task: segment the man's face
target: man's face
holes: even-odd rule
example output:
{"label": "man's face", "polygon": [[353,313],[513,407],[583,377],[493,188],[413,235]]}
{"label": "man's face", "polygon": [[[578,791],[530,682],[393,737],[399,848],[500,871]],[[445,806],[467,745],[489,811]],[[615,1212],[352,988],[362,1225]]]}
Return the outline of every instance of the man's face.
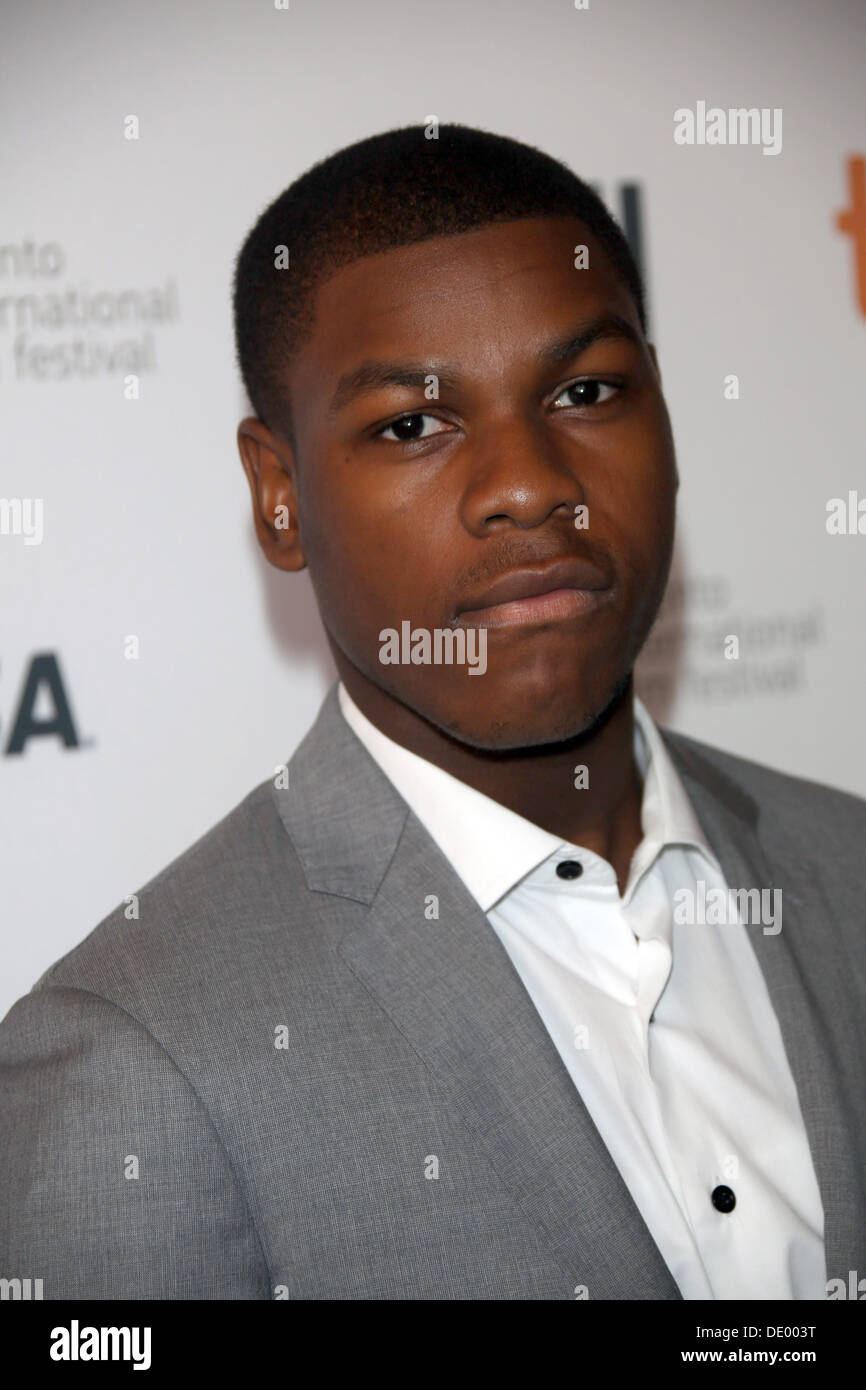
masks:
{"label": "man's face", "polygon": [[[477,748],[504,749],[549,743],[583,732],[621,690],[661,603],[672,553],[677,477],[673,441],[654,356],[643,338],[630,294],[587,229],[572,218],[532,218],[432,239],[358,261],[338,271],[318,289],[313,334],[290,373],[301,543],[326,629],[346,660],[377,686],[452,736]],[[486,671],[471,676],[469,664],[382,664],[382,632],[408,621],[412,629],[486,628]],[[563,346],[597,321],[615,317],[632,327],[634,338],[610,331],[585,347]],[[375,370],[347,385],[349,376],[372,363],[401,375],[421,372],[417,385],[382,381]],[[589,246],[589,269],[575,269],[575,246]]]}

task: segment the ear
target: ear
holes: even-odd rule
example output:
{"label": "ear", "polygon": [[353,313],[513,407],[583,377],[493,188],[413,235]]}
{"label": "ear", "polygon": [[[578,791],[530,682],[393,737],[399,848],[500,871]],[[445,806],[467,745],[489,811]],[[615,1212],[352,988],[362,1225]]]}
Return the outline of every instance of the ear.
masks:
{"label": "ear", "polygon": [[300,535],[296,479],[296,462],[290,445],[279,439],[257,418],[247,417],[238,425],[237,440],[240,457],[250,487],[255,528],[259,543],[268,561],[276,567],[288,571],[297,571],[307,567]]}

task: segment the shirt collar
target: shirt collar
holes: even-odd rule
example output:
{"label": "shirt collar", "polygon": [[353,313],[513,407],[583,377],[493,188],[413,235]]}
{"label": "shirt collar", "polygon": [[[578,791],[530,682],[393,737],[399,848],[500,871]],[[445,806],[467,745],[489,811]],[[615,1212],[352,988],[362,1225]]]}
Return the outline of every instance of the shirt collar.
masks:
{"label": "shirt collar", "polygon": [[[338,687],[338,704],[346,721],[436,843],[485,913],[531,871],[552,855],[571,847],[585,857],[592,852],[567,843],[388,738],[362,713],[341,681]],[[643,838],[634,854],[623,901],[631,898],[638,882],[667,844],[688,844],[700,849],[714,864],[718,863],[700,826],[659,731],[641,700],[634,696],[635,754],[644,782],[641,815]]]}

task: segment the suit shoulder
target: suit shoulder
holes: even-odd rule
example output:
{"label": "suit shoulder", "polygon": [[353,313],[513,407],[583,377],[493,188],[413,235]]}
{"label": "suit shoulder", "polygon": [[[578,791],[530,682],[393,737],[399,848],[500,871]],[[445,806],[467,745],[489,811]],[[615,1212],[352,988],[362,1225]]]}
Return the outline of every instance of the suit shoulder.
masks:
{"label": "suit shoulder", "polygon": [[695,776],[700,776],[701,764],[710,766],[713,771],[757,804],[762,820],[798,827],[817,836],[840,835],[844,841],[859,839],[862,853],[866,832],[866,799],[830,785],[782,771],[757,761],[740,756],[672,730],[664,729],[663,734],[668,746],[678,754],[681,768]]}
{"label": "suit shoulder", "polygon": [[275,914],[274,880],[281,880],[280,902],[299,902],[304,886],[302,870],[274,803],[272,785],[268,780],[254,788],[240,803],[102,920],[91,932],[40,977],[33,990],[66,986],[93,991],[123,1004],[133,980],[156,982],[170,976],[194,990],[205,972],[202,959],[225,960],[242,956],[250,935],[261,934]]}

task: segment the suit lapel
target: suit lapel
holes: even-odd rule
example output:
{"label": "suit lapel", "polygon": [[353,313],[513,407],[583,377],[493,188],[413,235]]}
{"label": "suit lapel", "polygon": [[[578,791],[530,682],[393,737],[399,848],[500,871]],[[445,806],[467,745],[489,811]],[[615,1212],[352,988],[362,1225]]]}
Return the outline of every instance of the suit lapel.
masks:
{"label": "suit lapel", "polygon": [[782,889],[782,927],[777,935],[765,935],[759,925],[747,929],[774,1008],[797,1091],[824,1209],[827,1276],[844,1278],[863,1261],[862,1233],[866,1225],[866,1199],[860,1179],[865,1157],[857,1152],[857,1137],[847,1122],[857,1098],[844,1096],[842,1075],[859,1072],[859,1062],[846,1066],[842,1051],[856,1048],[861,1024],[854,1014],[844,971],[829,948],[820,948],[825,920],[832,920],[832,905],[823,899],[819,867],[802,860],[795,866],[773,871],[757,834],[758,806],[686,740],[661,731],[700,822],[719,859],[729,888]]}
{"label": "suit lapel", "polygon": [[[522,1217],[561,1263],[564,1298],[584,1284],[591,1299],[679,1299],[680,1293],[533,1004],[498,937],[443,855],[342,718],[332,689],[316,724],[290,766],[290,790],[275,793],[282,817],[304,863],[310,888],[340,893],[371,903],[364,926],[343,940],[344,959],[429,1068],[505,1186],[515,1218]],[[336,785],[338,821],[322,820],[322,805]],[[438,900],[438,920],[425,917],[425,903],[433,894]]]}

